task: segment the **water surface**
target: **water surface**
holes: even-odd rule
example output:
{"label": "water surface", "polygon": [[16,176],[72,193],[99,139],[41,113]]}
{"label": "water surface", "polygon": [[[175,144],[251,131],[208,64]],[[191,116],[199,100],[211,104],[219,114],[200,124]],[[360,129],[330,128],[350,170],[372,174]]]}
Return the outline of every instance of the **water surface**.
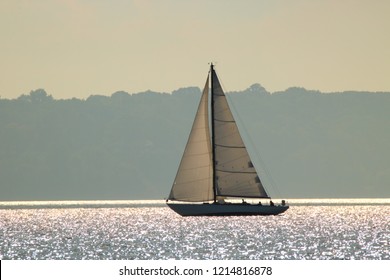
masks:
{"label": "water surface", "polygon": [[0,202],[0,259],[129,259],[149,260],[154,259],[243,259],[390,259],[390,199],[376,200],[292,200],[290,210],[279,216],[219,217],[181,217],[165,206],[162,201],[58,202]]}

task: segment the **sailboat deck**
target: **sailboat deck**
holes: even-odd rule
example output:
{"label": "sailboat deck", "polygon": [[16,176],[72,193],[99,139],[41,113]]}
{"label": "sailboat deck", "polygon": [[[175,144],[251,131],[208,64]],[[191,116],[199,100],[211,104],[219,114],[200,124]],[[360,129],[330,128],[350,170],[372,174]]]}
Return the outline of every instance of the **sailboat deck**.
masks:
{"label": "sailboat deck", "polygon": [[182,203],[166,203],[170,208],[182,216],[227,216],[268,215],[277,215],[282,213],[286,211],[290,206],[284,205],[273,206],[267,205],[251,204],[237,203],[221,204],[215,203],[211,204],[203,203],[205,204]]}

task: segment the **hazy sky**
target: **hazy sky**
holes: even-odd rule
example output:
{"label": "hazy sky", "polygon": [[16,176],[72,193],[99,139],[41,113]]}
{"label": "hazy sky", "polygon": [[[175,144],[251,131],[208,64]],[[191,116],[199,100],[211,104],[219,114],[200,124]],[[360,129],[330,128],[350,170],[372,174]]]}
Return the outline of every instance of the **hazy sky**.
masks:
{"label": "hazy sky", "polygon": [[226,91],[242,90],[254,83],[260,83],[271,92],[297,86],[328,92],[350,90],[390,91],[390,0],[246,0],[242,1],[216,0],[187,1],[183,0],[138,0],[0,0],[0,97],[5,98],[14,98],[38,88],[43,88],[56,99],[76,97],[85,98],[92,94],[111,95],[114,91],[122,90],[132,93],[148,90],[167,92],[186,86],[203,86],[208,70],[208,61],[218,62],[216,67]]}

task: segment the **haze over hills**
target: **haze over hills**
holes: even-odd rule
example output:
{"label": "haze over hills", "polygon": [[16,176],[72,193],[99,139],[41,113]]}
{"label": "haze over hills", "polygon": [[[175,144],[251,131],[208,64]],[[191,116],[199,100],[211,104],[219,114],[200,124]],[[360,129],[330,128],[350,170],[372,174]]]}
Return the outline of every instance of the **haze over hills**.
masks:
{"label": "haze over hills", "polygon": [[[0,200],[59,200],[110,199],[161,199],[168,195],[189,133],[200,96],[200,88],[191,87],[177,90],[171,94],[150,91],[131,95],[125,92],[116,92],[109,97],[94,95],[84,100],[76,99],[56,100],[41,89],[12,100],[0,99]],[[245,90],[228,94],[229,100],[245,142],[253,155],[252,160],[271,196],[289,198],[390,197],[390,93],[355,92],[325,93],[297,88],[271,94],[257,83]]]}

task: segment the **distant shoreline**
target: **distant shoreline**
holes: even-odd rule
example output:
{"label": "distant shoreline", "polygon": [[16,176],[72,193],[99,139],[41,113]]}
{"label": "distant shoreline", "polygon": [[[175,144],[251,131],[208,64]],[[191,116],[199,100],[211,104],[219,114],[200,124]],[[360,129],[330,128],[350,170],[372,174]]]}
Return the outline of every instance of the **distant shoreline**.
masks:
{"label": "distant shoreline", "polygon": [[[79,200],[67,200],[65,201],[0,201],[0,209],[45,209],[68,208],[128,208],[151,207],[165,207],[165,200]],[[338,206],[343,205],[347,206],[362,205],[372,206],[379,205],[390,205],[390,198],[337,198],[327,199],[321,198],[311,199],[304,198],[300,199],[287,199],[288,204],[292,206]],[[273,200],[277,202],[278,198]]]}

